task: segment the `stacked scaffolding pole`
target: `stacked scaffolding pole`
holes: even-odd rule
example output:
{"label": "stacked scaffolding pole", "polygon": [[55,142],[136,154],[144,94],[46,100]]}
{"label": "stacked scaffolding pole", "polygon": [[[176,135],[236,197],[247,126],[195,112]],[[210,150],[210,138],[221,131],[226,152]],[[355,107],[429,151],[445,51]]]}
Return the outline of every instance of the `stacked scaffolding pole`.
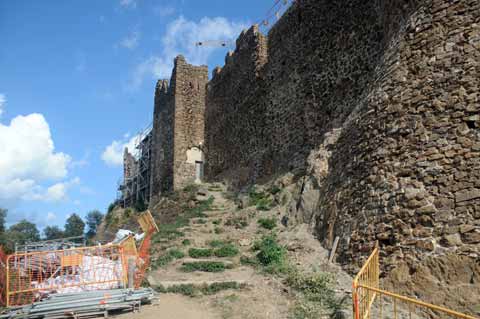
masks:
{"label": "stacked scaffolding pole", "polygon": [[72,318],[81,318],[102,315],[106,316],[113,311],[117,312],[124,311],[138,311],[141,305],[150,303],[154,298],[154,293],[151,288],[135,289],[125,289],[103,290],[86,292],[63,294],[55,294],[44,300],[22,307],[9,310],[6,314],[0,315],[0,319],[34,319],[47,318],[51,319]]}

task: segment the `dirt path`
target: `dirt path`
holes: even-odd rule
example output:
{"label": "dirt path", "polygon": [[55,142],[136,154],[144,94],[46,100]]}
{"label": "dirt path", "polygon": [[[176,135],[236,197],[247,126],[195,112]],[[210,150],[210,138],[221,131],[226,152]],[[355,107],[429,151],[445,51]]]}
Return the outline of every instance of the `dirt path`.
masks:
{"label": "dirt path", "polygon": [[201,303],[199,299],[192,298],[174,294],[162,294],[156,302],[152,305],[143,306],[139,313],[130,313],[121,315],[116,318],[152,319],[214,319],[221,318],[220,314],[214,309],[207,304]]}
{"label": "dirt path", "polygon": [[[279,243],[287,248],[289,257],[292,263],[302,270],[310,272],[314,269],[336,274],[335,291],[342,295],[349,292],[351,285],[351,278],[338,267],[327,265],[328,253],[319,244],[305,225],[287,228],[281,224],[280,219],[285,213],[285,207],[272,205],[270,209],[257,209],[255,205],[240,208],[234,201],[226,197],[224,185],[205,184],[197,194],[197,200],[206,200],[211,197],[215,198],[210,207],[203,212],[203,216],[190,219],[189,225],[177,228],[184,235],[172,238],[163,238],[156,244],[157,253],[154,257],[154,263],[169,250],[180,251],[181,257],[154,268],[147,276],[149,283],[154,287],[165,289],[170,287],[191,286],[199,287],[214,284],[238,283],[241,288],[223,290],[212,294],[194,293],[195,297],[167,294],[160,294],[159,304],[144,309],[137,317],[142,319],[159,318],[179,318],[286,319],[291,317],[291,310],[296,301],[294,294],[284,285],[281,278],[263,273],[254,267],[241,263],[241,257],[252,258],[255,254],[252,250],[255,241],[272,231],[259,225],[259,219],[274,219],[276,223],[274,232],[278,234]],[[189,253],[189,249],[216,250],[211,244],[212,239],[224,245],[228,243],[239,249],[236,254],[224,256],[211,255],[193,258]],[[181,267],[186,263],[194,263],[200,261],[208,263],[222,263],[229,266],[219,272],[206,272],[202,271],[184,272]]]}

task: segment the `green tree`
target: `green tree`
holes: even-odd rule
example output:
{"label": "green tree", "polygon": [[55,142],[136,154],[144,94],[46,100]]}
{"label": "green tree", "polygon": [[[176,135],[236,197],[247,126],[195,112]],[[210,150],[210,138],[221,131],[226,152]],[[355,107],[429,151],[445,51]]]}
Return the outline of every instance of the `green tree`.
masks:
{"label": "green tree", "polygon": [[6,242],[6,237],[5,233],[6,229],[6,222],[7,210],[2,208],[0,208],[0,246],[5,246]]}
{"label": "green tree", "polygon": [[2,208],[0,208],[0,234],[4,233],[6,229],[6,222],[7,210]]}
{"label": "green tree", "polygon": [[45,237],[45,239],[49,240],[58,239],[65,237],[64,234],[63,230],[62,230],[57,226],[48,226],[43,230]]}
{"label": "green tree", "polygon": [[90,238],[94,237],[96,234],[98,226],[100,225],[104,217],[104,216],[101,212],[97,210],[93,210],[88,213],[86,217],[86,222],[88,226],[87,237]]}
{"label": "green tree", "polygon": [[34,224],[24,219],[16,224],[11,226],[5,233],[5,237],[7,244],[7,250],[13,250],[15,244],[24,244],[28,242],[40,241],[40,234],[35,224]]}
{"label": "green tree", "polygon": [[65,229],[64,233],[65,237],[72,237],[81,236],[84,234],[85,224],[81,218],[81,217],[74,213],[67,220],[64,229]]}

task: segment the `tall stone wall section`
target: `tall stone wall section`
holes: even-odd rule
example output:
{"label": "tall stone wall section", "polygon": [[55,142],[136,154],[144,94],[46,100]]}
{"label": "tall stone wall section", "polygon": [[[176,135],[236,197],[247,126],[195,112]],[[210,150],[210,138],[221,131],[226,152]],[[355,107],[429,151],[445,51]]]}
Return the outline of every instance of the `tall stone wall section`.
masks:
{"label": "tall stone wall section", "polygon": [[179,189],[195,181],[195,163],[187,163],[187,151],[193,147],[200,147],[204,142],[204,136],[205,92],[208,79],[208,70],[206,66],[193,66],[187,63],[182,55],[175,59],[170,83],[166,80],[158,81],[155,92],[153,127],[152,159],[151,163],[152,177],[152,196],[151,205],[157,203],[161,195],[174,190]]}
{"label": "tall stone wall section", "polygon": [[159,80],[156,85],[154,103],[154,110],[152,134],[153,141],[152,145],[151,176],[152,181],[151,186],[152,194],[150,202],[152,204],[157,202],[161,194],[170,191],[173,187],[173,152],[174,120],[174,99],[172,87],[175,87],[175,81],[176,77],[172,76],[171,84],[166,80]]}
{"label": "tall stone wall section", "polygon": [[214,68],[212,80],[208,83],[207,92],[207,105],[205,118],[206,124],[206,167],[206,175],[210,177],[229,170],[232,175],[240,176],[244,170],[246,177],[250,175],[250,168],[262,162],[263,152],[267,146],[268,133],[265,121],[265,83],[262,74],[263,67],[267,61],[267,38],[260,33],[257,26],[253,26],[249,30],[243,31],[236,43],[236,50],[226,56],[224,68]]}
{"label": "tall stone wall section", "polygon": [[[336,236],[342,237],[340,260],[347,263],[363,261],[361,256],[372,249],[373,243],[378,239],[384,252],[383,261],[384,269],[397,279],[397,291],[405,282],[418,283],[404,289],[410,292],[427,288],[430,293],[423,291],[424,300],[454,306],[459,303],[473,305],[472,295],[480,295],[480,266],[478,262],[480,255],[480,14],[480,3],[476,1],[455,1],[431,0],[418,2],[389,1],[379,5],[387,46],[375,71],[372,84],[343,125],[337,142],[333,144],[328,173],[320,178],[320,198],[315,223],[318,236],[328,247]],[[443,285],[447,276],[451,282],[450,286]],[[443,271],[434,270],[442,264]],[[407,3],[406,9],[400,3]]]}
{"label": "tall stone wall section", "polygon": [[[239,46],[233,55],[228,55],[226,66],[215,74],[208,87],[206,119],[208,178],[217,179],[240,166],[245,168],[246,181],[298,168],[303,169],[317,195],[318,204],[306,221],[313,224],[320,240],[329,248],[336,236],[340,237],[339,261],[359,266],[377,239],[381,243],[383,268],[389,273],[395,265],[406,265],[406,277],[426,273],[419,270],[427,263],[443,265],[454,273],[461,264],[465,273],[474,274],[472,278],[454,277],[476,296],[480,294],[479,276],[480,236],[480,2],[473,0],[376,0],[372,1],[350,0],[304,0],[295,2],[268,34],[267,53],[256,56],[260,35],[253,29],[248,32],[252,39],[250,48]],[[471,298],[468,293],[455,299],[446,287],[434,286],[433,290],[446,291],[445,302]],[[244,52],[246,57],[237,64],[231,63]],[[445,280],[431,277],[430,282]],[[244,32],[240,39],[249,39]],[[440,294],[432,292],[432,299]],[[247,129],[251,122],[254,129]],[[252,65],[258,66],[252,73]]]}
{"label": "tall stone wall section", "polygon": [[208,80],[208,66],[194,66],[187,63],[182,55],[175,59],[175,74],[176,78],[175,93],[174,138],[173,189],[180,189],[195,181],[195,162],[191,162],[187,161],[187,152],[193,148],[203,148],[204,140],[206,87]]}

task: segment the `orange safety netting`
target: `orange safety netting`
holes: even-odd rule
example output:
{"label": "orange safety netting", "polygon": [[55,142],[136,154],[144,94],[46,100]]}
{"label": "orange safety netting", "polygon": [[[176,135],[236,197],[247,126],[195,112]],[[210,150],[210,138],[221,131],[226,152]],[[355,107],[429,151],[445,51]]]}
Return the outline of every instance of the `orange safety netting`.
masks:
{"label": "orange safety netting", "polygon": [[3,252],[0,246],[0,304],[8,306],[19,306],[34,302],[51,293],[68,293],[95,290],[111,289],[127,287],[128,282],[129,262],[133,257],[136,265],[133,280],[134,288],[140,287],[150,264],[150,250],[151,238],[158,228],[150,212],[146,211],[138,219],[145,236],[138,250],[134,237],[130,235],[120,243],[101,246],[75,248],[55,251],[43,251],[19,253],[7,256]]}
{"label": "orange safety netting", "polygon": [[31,303],[50,293],[65,293],[120,288],[125,286],[126,275],[123,250],[120,245],[107,245],[103,246],[86,247],[55,251],[48,251],[14,254],[7,257],[6,264],[6,306],[15,306]]}
{"label": "orange safety netting", "polygon": [[6,263],[7,257],[3,250],[1,246],[0,247],[0,306],[6,306]]}

